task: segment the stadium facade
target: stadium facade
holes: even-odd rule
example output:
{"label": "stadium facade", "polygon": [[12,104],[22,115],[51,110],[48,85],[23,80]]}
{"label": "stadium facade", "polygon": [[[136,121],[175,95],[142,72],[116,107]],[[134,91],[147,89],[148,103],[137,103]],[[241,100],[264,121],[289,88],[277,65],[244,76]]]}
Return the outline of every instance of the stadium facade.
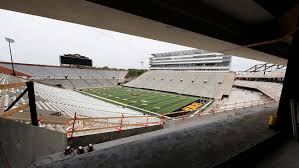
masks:
{"label": "stadium facade", "polygon": [[197,49],[193,49],[195,50],[188,50],[171,52],[151,54],[153,56],[149,58],[150,70],[189,70],[210,71],[220,71],[225,72],[230,70],[231,64],[231,56],[224,55],[220,53],[210,52],[203,50]]}

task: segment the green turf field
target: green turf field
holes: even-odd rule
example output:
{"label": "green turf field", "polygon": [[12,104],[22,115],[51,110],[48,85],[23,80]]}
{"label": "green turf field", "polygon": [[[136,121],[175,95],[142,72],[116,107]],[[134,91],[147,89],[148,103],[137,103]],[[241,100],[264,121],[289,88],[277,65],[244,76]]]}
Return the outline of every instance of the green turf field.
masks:
{"label": "green turf field", "polygon": [[118,102],[142,109],[157,113],[167,113],[171,112],[192,102],[198,99],[197,97],[187,96],[180,95],[155,91],[140,89],[131,88],[123,87],[113,88],[91,89],[86,89],[82,91],[90,94],[114,101],[114,103]]}

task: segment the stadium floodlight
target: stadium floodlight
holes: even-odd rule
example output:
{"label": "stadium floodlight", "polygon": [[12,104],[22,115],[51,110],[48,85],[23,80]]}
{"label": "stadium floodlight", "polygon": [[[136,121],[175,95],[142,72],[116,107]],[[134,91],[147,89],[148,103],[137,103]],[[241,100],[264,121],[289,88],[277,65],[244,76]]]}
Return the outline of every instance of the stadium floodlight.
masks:
{"label": "stadium floodlight", "polygon": [[5,36],[5,40],[10,43],[14,43],[15,41],[13,39],[6,37]]}
{"label": "stadium floodlight", "polygon": [[13,75],[16,76],[16,73],[15,73],[13,61],[11,49],[11,43],[12,43],[16,42],[12,39],[7,37],[5,37],[5,40],[8,42],[9,46],[10,55],[12,68],[13,71]]}

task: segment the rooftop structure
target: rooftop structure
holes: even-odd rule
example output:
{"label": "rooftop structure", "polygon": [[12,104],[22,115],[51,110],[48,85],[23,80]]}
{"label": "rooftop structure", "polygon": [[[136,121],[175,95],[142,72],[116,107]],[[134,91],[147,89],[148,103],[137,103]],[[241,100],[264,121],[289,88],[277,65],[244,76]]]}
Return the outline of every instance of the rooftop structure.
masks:
{"label": "rooftop structure", "polygon": [[220,53],[210,52],[204,50],[196,49],[194,50],[188,50],[172,52],[152,54],[152,57],[149,58],[150,69],[153,70],[189,70],[210,71],[228,71],[230,70],[231,62],[231,56],[227,56]]}
{"label": "rooftop structure", "polygon": [[257,80],[257,79],[265,81],[279,82],[283,82],[284,80],[285,75],[286,71],[286,66],[275,64],[267,63],[263,63],[265,64],[257,64],[244,71],[240,71],[236,73],[236,77],[237,79],[248,80]]}

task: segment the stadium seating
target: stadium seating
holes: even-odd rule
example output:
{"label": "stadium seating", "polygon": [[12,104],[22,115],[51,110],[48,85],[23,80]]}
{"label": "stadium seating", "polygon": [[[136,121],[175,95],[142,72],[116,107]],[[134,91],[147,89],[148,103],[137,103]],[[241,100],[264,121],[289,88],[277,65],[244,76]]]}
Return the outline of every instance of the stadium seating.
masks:
{"label": "stadium seating", "polygon": [[231,72],[207,72],[185,71],[172,71],[162,70],[156,71],[152,70],[154,71],[149,71],[132,81],[131,81],[124,85],[128,87],[142,88],[163,91],[176,93],[181,94],[197,96],[213,98],[220,99],[224,95],[230,96],[230,94],[234,79],[235,73]]}
{"label": "stadium seating", "polygon": [[117,86],[117,85],[119,81],[116,79],[41,79],[35,81],[37,82],[52,86],[61,87],[67,89],[77,89],[94,88],[113,87]]}
{"label": "stadium seating", "polygon": [[270,82],[252,81],[239,80],[235,80],[234,85],[239,87],[252,88],[258,90],[266,95],[271,98],[277,101],[280,99],[281,92],[282,90],[283,84],[279,83]]}
{"label": "stadium seating", "polygon": [[[36,98],[36,106],[39,113],[53,114],[58,112],[65,116],[70,118],[74,116],[75,112],[80,116],[97,117],[121,116],[122,112],[125,115],[143,115],[143,114],[128,108],[124,108],[120,106],[108,103],[85,95],[75,91],[49,86],[35,82],[34,86]],[[20,94],[25,88],[13,89],[0,90],[0,108],[3,110],[12,102],[15,100],[16,96]],[[13,76],[2,74],[0,72],[0,84],[4,84],[11,83],[21,82],[21,79]],[[16,105],[27,103],[28,101],[27,95],[24,95]]]}
{"label": "stadium seating", "polygon": [[93,117],[106,116],[119,116],[123,113],[126,115],[140,115],[140,113],[130,109],[104,102],[100,100],[82,94],[75,91],[63,89],[58,88],[44,85],[43,84],[35,83],[35,91],[37,96],[39,96],[45,100],[44,102],[49,102],[53,107],[57,109],[57,111],[61,111],[65,113],[69,117],[74,116],[75,111],[78,115],[85,116]]}
{"label": "stadium seating", "polygon": [[[62,87],[68,89],[78,89],[91,88],[108,87],[112,87],[117,86],[117,83],[124,82],[128,71],[124,70],[104,70],[100,69],[80,68],[65,67],[55,66],[35,65],[31,64],[25,64],[15,63],[15,70],[22,73],[38,82],[49,85]],[[0,62],[0,68],[3,67],[7,69],[11,69],[11,64],[4,62]]]}
{"label": "stadium seating", "polygon": [[[96,69],[84,68],[86,69],[80,68],[64,67],[56,66],[36,65],[15,63],[14,67],[16,71],[24,73],[30,75],[34,79],[42,79],[46,78],[59,79],[65,79],[66,75],[69,79],[112,79],[124,80],[127,73],[127,71],[125,70],[108,70]],[[11,64],[9,63],[4,62],[0,62],[0,66],[3,67],[11,69]]]}

